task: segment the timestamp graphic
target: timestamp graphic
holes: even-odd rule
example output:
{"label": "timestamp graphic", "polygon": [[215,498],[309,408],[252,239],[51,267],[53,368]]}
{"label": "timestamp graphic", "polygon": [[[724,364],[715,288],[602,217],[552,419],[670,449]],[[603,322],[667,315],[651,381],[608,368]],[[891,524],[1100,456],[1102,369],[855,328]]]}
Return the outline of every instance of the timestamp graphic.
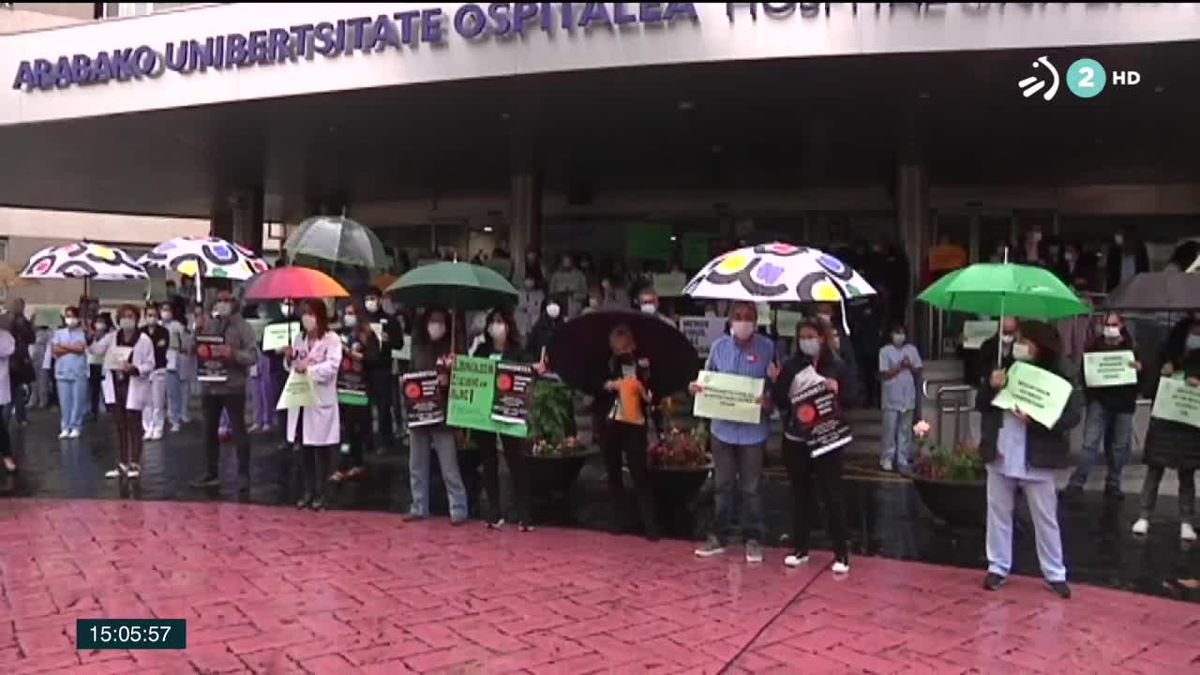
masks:
{"label": "timestamp graphic", "polygon": [[82,650],[181,650],[187,647],[187,628],[185,619],[76,619],[76,650]]}

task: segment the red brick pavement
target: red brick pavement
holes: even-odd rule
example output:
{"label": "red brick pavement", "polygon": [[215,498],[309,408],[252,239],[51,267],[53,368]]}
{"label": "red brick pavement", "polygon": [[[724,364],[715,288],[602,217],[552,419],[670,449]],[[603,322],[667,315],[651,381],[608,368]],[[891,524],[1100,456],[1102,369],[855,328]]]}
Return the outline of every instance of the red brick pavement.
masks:
{"label": "red brick pavement", "polygon": [[[1076,598],[1061,602],[1030,577],[1014,579],[997,594],[978,589],[981,572],[870,558],[855,558],[852,576],[838,580],[822,570],[829,555],[818,555],[809,569],[786,570],[776,549],[762,566],[747,567],[733,551],[722,559],[696,560],[687,542],[653,542],[586,531],[488,532],[480,524],[453,529],[444,520],[405,525],[393,514],[351,512],[303,513],[288,509],[234,504],[13,500],[0,503],[4,542],[0,550],[0,672],[122,673],[133,672],[271,673],[536,672],[719,672],[889,673],[1046,672],[1180,673],[1200,670],[1200,613],[1195,605],[1089,587],[1076,587]],[[75,620],[102,617],[187,619],[189,647],[186,651],[75,651]]]}

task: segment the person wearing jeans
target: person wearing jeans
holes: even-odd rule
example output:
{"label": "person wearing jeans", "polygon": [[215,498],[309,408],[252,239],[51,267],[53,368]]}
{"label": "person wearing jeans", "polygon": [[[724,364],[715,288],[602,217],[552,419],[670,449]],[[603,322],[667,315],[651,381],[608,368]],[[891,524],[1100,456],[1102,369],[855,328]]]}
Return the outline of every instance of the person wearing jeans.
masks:
{"label": "person wearing jeans", "polygon": [[[735,507],[735,499],[741,494],[741,533],[744,540],[747,563],[763,562],[762,540],[766,534],[761,494],[762,472],[765,444],[770,430],[768,412],[771,398],[765,394],[760,401],[764,410],[758,424],[714,419],[711,424],[711,449],[714,461],[717,519],[716,529],[694,553],[700,558],[723,554],[727,542],[737,533],[738,514]],[[753,303],[740,302],[732,305],[730,317],[731,335],[723,336],[712,344],[705,370],[766,380],[770,373],[778,374],[778,366],[774,364],[775,346],[771,339],[756,332],[757,310]],[[704,389],[699,382],[694,382],[688,387],[694,395]]]}
{"label": "person wearing jeans", "polygon": [[60,412],[60,438],[79,438],[88,403],[89,381],[89,372],[87,348],[87,334],[81,323],[78,308],[68,307],[64,312],[64,326],[55,331],[50,342],[50,353],[53,357],[54,374],[57,384]]}
{"label": "person wearing jeans", "polygon": [[[1096,386],[1085,382],[1085,394],[1087,402],[1081,462],[1070,478],[1064,496],[1068,498],[1081,497],[1090,472],[1097,462],[1103,445],[1107,462],[1105,494],[1108,499],[1122,500],[1121,473],[1129,459],[1133,430],[1133,417],[1136,407],[1138,392],[1136,382],[1121,386]],[[1124,351],[1134,352],[1135,347],[1120,315],[1110,311],[1105,317],[1101,335],[1097,336],[1085,350],[1084,355],[1103,352]],[[1141,364],[1134,358],[1127,366],[1135,373],[1141,371]]]}
{"label": "person wearing jeans", "polygon": [[[442,424],[411,429],[409,467],[412,504],[404,520],[413,521],[428,518],[430,514],[429,489],[431,453],[436,452],[447,494],[452,525],[463,525],[469,517],[469,507],[466,489],[459,469],[454,431]],[[448,385],[448,367],[452,363],[451,342],[452,319],[446,309],[432,308],[426,311],[414,336],[415,340],[412,352],[413,369],[417,371],[445,369],[443,387]]]}
{"label": "person wearing jeans", "polygon": [[231,433],[238,452],[239,491],[249,490],[250,481],[249,470],[250,443],[246,428],[245,417],[247,373],[257,360],[258,350],[254,330],[242,317],[232,293],[222,289],[218,294],[211,314],[197,330],[196,344],[197,366],[202,388],[202,405],[204,413],[204,442],[206,458],[206,475],[192,483],[196,487],[217,487],[220,483],[218,471],[220,455],[219,425],[223,414],[227,414],[231,425]]}
{"label": "person wearing jeans", "polygon": [[185,406],[184,382],[181,373],[182,369],[180,359],[184,346],[185,325],[175,317],[174,308],[169,304],[164,304],[160,310],[160,317],[168,332],[169,338],[166,360],[166,369],[165,380],[168,422],[172,433],[177,433],[186,419]]}

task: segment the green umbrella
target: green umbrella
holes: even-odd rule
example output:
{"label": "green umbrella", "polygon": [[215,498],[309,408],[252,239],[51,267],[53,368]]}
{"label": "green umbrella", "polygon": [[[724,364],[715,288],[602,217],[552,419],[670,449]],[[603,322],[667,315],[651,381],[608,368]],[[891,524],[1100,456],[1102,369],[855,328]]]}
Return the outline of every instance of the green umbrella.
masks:
{"label": "green umbrella", "polygon": [[386,269],[390,263],[382,244],[377,236],[368,228],[355,221],[344,216],[327,216],[323,215],[309,218],[300,223],[296,230],[288,239],[284,247],[293,260],[303,261],[308,258],[330,262],[335,265],[381,269]]}
{"label": "green umbrella", "polygon": [[492,269],[464,262],[442,262],[413,268],[388,287],[387,292],[394,293],[396,298],[410,307],[422,307],[439,306],[460,310],[476,310],[515,305],[518,299],[518,292],[510,282]]}
{"label": "green umbrella", "polygon": [[1052,273],[1042,268],[1008,263],[978,263],[952,273],[931,284],[917,298],[944,311],[956,311],[1002,317],[1011,316],[1034,319],[1055,320],[1091,312],[1090,307],[1080,300],[1075,293]]}

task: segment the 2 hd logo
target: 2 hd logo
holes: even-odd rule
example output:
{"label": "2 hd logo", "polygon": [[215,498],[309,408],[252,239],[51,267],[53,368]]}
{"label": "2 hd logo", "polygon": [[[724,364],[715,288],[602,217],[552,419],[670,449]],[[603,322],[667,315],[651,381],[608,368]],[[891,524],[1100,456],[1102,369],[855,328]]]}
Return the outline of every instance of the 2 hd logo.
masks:
{"label": "2 hd logo", "polygon": [[1141,74],[1132,70],[1116,70],[1109,73],[1096,59],[1080,58],[1069,65],[1061,79],[1059,71],[1046,56],[1041,56],[1031,64],[1036,74],[1021,79],[1017,84],[1024,98],[1030,98],[1040,93],[1043,100],[1048,102],[1054,99],[1058,92],[1063,78],[1068,90],[1078,98],[1087,99],[1094,98],[1104,91],[1107,85],[1118,86],[1135,86],[1141,82]]}

